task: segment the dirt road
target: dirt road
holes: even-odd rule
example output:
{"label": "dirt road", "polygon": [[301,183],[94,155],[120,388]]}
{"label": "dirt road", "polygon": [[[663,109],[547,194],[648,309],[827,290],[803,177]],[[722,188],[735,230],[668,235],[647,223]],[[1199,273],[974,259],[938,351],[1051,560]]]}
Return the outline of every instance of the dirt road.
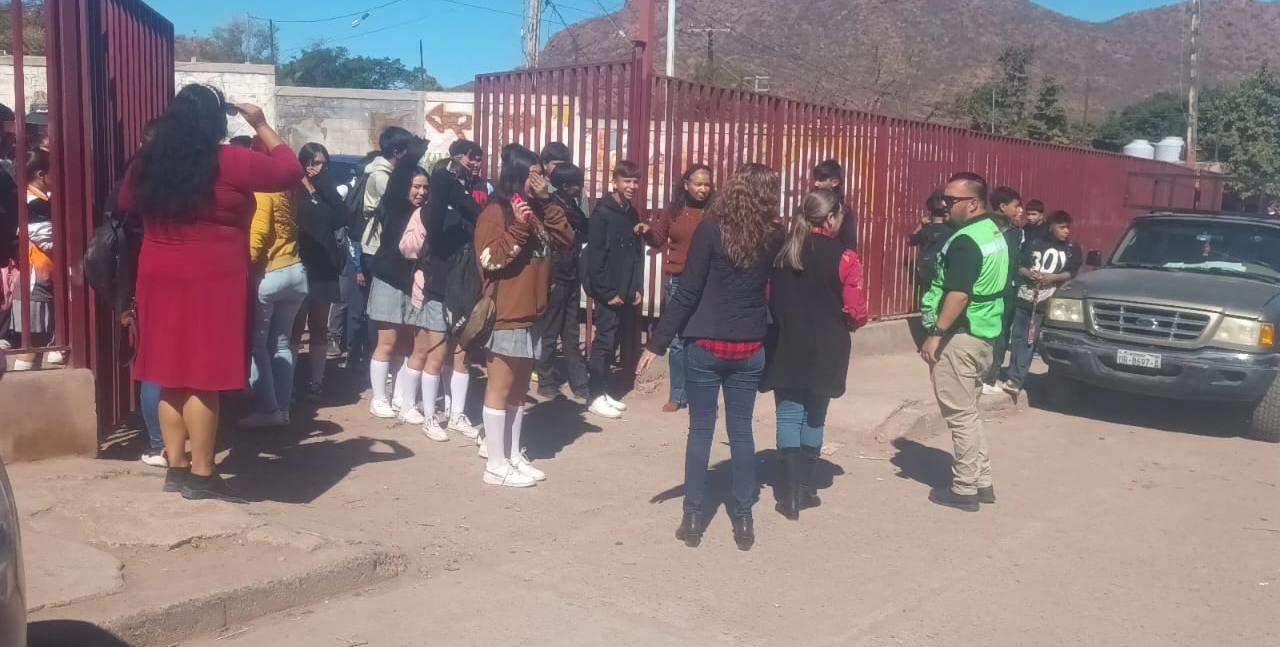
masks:
{"label": "dirt road", "polygon": [[[256,513],[329,535],[403,546],[413,561],[408,573],[382,586],[191,641],[192,646],[328,647],[450,645],[647,646],[660,645],[911,645],[915,646],[1178,645],[1280,645],[1280,448],[1242,439],[1212,409],[1128,398],[1102,399],[1082,417],[1034,409],[990,424],[998,503],[972,515],[927,503],[928,487],[949,480],[948,441],[942,434],[881,445],[847,435],[830,459],[831,486],[822,491],[824,505],[791,523],[775,513],[768,483],[756,512],[758,544],[750,553],[736,551],[722,507],[699,549],[688,549],[671,537],[679,518],[684,415],[656,413],[661,397],[635,398],[627,423],[582,422],[576,407],[560,401],[536,409],[526,424],[531,453],[551,479],[533,490],[517,491],[481,486],[481,462],[466,442],[434,443],[407,428],[372,422],[357,406],[330,413],[303,445],[275,448],[257,477],[267,484],[271,462],[283,468],[305,463],[324,467],[280,486],[276,502],[256,504]],[[772,465],[771,408],[762,400],[756,437],[762,463]],[[727,471],[716,471],[714,495],[726,495]],[[718,441],[712,464],[727,460],[727,446]],[[923,370],[905,359],[897,370]]]}

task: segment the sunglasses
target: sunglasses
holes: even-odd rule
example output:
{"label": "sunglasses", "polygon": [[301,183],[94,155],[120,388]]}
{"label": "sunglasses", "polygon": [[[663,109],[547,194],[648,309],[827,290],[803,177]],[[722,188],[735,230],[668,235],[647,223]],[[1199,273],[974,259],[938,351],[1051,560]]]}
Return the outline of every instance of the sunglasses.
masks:
{"label": "sunglasses", "polygon": [[942,203],[949,209],[960,203],[978,199],[975,197],[942,196]]}

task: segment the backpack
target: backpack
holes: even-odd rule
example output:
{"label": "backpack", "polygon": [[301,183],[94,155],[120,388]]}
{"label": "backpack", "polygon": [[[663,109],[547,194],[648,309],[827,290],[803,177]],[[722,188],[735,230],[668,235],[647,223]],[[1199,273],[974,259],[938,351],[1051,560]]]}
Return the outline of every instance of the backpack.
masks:
{"label": "backpack", "polygon": [[481,299],[484,281],[475,256],[474,245],[468,242],[449,261],[450,270],[447,275],[444,290],[445,295],[444,300],[447,334],[451,339],[459,339],[473,316]]}
{"label": "backpack", "polygon": [[916,268],[917,279],[920,284],[931,285],[938,275],[938,268],[939,256],[947,241],[948,236],[940,236],[927,242],[921,249]]}
{"label": "backpack", "polygon": [[83,258],[83,274],[86,281],[100,298],[118,312],[123,312],[129,309],[135,293],[138,262],[142,237],[140,223],[134,214],[120,211],[113,206],[114,196],[108,202],[102,224],[96,228],[89,242]]}

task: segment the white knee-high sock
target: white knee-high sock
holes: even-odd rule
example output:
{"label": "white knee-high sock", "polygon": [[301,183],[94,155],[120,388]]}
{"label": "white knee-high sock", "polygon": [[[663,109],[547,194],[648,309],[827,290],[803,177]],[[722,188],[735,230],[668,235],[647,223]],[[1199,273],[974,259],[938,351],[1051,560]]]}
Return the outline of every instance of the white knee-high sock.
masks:
{"label": "white knee-high sock", "polygon": [[436,402],[439,390],[441,380],[439,375],[431,375],[424,372],[421,375],[422,409],[425,417],[430,421],[436,415]]}
{"label": "white knee-high sock", "polygon": [[369,361],[372,399],[376,400],[387,401],[386,383],[389,372],[389,362],[374,360]]}
{"label": "white knee-high sock", "polygon": [[508,457],[505,451],[506,434],[502,431],[506,428],[507,413],[506,409],[492,409],[486,406],[483,410],[484,425],[487,431],[484,439],[488,450],[487,467],[492,470],[497,470],[507,463]]}
{"label": "white knee-high sock", "polygon": [[451,415],[459,415],[465,412],[470,377],[468,372],[464,372],[452,371],[450,381],[450,393],[451,397],[450,408]]}
{"label": "white knee-high sock", "polygon": [[517,407],[508,407],[507,412],[508,423],[510,426],[510,452],[508,455],[513,461],[520,457],[523,448],[521,443],[522,425],[525,414],[525,407],[521,405]]}
{"label": "white knee-high sock", "polygon": [[407,410],[416,406],[420,381],[422,373],[411,368],[406,363],[400,370],[397,376],[395,390],[395,397],[402,410]]}

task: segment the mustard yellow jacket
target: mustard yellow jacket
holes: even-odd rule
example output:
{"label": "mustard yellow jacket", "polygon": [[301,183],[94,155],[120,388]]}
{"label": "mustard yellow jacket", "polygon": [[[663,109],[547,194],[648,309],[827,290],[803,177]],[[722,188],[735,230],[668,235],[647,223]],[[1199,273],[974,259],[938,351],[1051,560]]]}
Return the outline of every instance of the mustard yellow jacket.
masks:
{"label": "mustard yellow jacket", "polygon": [[268,272],[288,267],[301,262],[298,247],[298,235],[295,210],[292,194],[288,192],[280,193],[255,193],[257,206],[251,226],[249,242],[251,262],[263,271]]}

